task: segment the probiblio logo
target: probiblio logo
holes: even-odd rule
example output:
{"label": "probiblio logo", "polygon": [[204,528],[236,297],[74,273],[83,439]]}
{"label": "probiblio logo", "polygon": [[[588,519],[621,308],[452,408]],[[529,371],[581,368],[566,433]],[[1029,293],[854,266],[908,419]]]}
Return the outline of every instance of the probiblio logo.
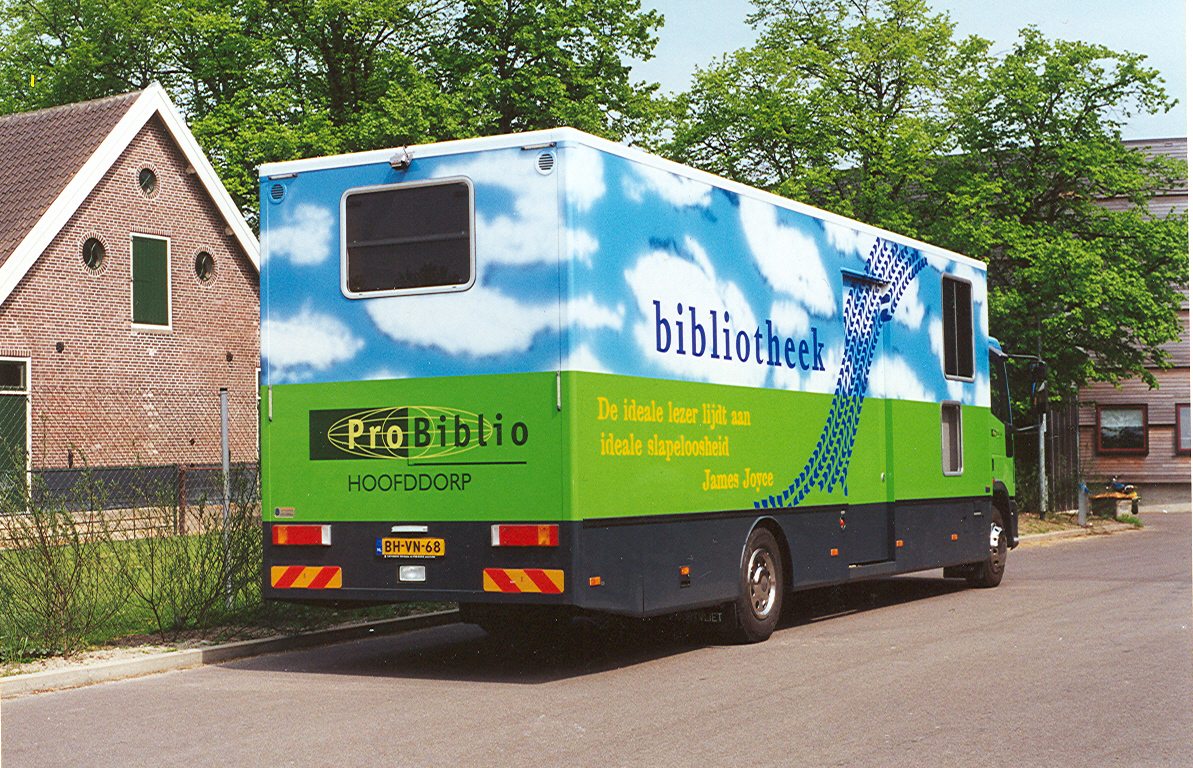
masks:
{"label": "probiblio logo", "polygon": [[403,459],[421,459],[449,457],[466,451],[511,445],[521,447],[529,440],[529,426],[520,421],[507,424],[500,412],[492,417],[449,407],[429,406],[401,406],[359,409],[313,410],[309,412],[310,460]]}

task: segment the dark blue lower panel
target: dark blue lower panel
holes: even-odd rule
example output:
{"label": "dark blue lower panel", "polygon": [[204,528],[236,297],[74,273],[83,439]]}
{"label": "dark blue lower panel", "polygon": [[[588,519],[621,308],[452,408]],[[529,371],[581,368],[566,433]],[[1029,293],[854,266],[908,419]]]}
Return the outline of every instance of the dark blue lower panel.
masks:
{"label": "dark blue lower panel", "polygon": [[[803,509],[733,511],[692,515],[667,515],[560,523],[558,547],[492,547],[489,523],[447,522],[429,523],[426,534],[391,533],[392,523],[332,523],[332,546],[273,546],[269,522],[265,526],[264,594],[267,598],[288,600],[394,602],[417,601],[496,602],[572,605],[585,609],[635,616],[645,616],[721,604],[736,597],[743,546],[751,530],[760,523],[772,526],[783,549],[788,588],[797,589],[979,561],[989,552],[990,499],[968,498]],[[483,574],[485,568],[546,569],[564,572],[564,588],[559,594],[485,592]],[[343,586],[338,589],[278,589],[270,586],[270,567],[283,565],[340,566]],[[388,559],[375,554],[375,539],[388,536],[421,536],[445,539],[446,555],[440,558]],[[401,564],[420,564],[426,567],[426,582],[399,582],[398,571]]]}

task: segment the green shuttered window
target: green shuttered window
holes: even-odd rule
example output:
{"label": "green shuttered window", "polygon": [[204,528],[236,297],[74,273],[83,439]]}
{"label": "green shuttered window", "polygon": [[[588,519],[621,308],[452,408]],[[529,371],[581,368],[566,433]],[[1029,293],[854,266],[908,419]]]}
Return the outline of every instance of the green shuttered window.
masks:
{"label": "green shuttered window", "polygon": [[0,507],[10,510],[22,509],[24,505],[24,494],[27,490],[28,445],[28,362],[23,360],[0,360],[0,498],[4,499]]}
{"label": "green shuttered window", "polygon": [[132,236],[132,320],[134,324],[153,326],[170,327],[169,270],[169,241],[159,238]]}

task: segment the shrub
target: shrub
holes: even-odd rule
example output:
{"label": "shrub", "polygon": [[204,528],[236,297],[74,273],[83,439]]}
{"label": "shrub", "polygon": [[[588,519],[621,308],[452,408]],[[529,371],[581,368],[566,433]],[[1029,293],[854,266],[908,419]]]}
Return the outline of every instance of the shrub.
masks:
{"label": "shrub", "polygon": [[0,495],[0,514],[5,515],[0,550],[0,623],[6,657],[52,653],[73,653],[86,645],[88,637],[105,625],[128,600],[123,581],[118,575],[119,561],[114,555],[107,517],[91,503],[71,503],[88,498],[94,499],[99,488],[89,487],[67,499],[44,500],[36,476],[29,485],[10,482]]}

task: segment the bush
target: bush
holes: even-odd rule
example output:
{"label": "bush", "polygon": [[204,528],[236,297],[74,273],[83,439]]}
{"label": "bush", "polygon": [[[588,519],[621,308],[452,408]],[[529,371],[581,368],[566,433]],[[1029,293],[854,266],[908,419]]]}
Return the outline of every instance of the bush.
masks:
{"label": "bush", "polygon": [[[209,629],[244,607],[259,601],[258,581],[261,556],[261,531],[255,472],[241,472],[230,477],[230,498],[226,512],[222,499],[215,504],[206,496],[200,497],[196,510],[187,509],[172,487],[156,488],[154,502],[133,511],[134,517],[141,517],[148,534],[131,539],[116,548],[121,564],[120,572],[135,603],[149,613],[162,639],[176,639],[182,632]],[[154,520],[178,521],[177,527],[153,527]]]}
{"label": "bush", "polygon": [[[5,515],[0,551],[0,641],[6,657],[76,652],[86,645],[87,639],[118,613],[128,599],[123,580],[118,576],[119,562],[113,553],[111,532],[105,514],[88,503],[40,502],[36,477],[28,488],[24,483],[11,483],[0,496],[0,513]],[[87,488],[84,495],[94,498],[94,488]]]}

